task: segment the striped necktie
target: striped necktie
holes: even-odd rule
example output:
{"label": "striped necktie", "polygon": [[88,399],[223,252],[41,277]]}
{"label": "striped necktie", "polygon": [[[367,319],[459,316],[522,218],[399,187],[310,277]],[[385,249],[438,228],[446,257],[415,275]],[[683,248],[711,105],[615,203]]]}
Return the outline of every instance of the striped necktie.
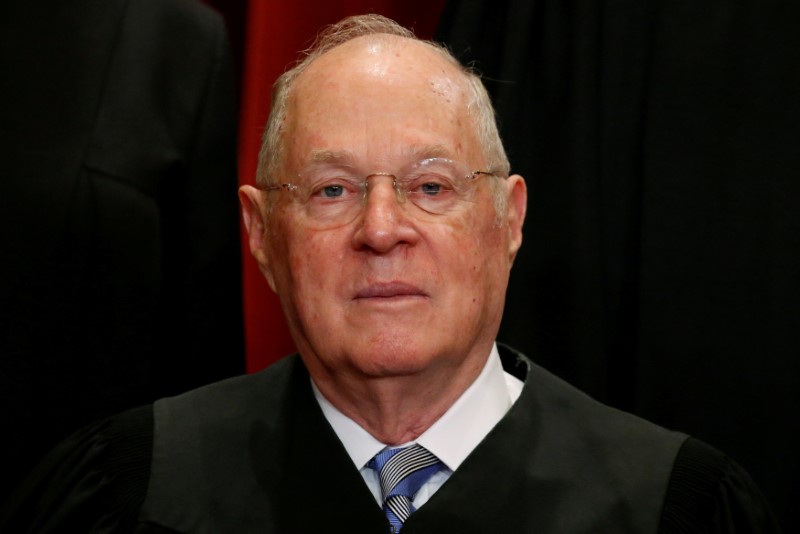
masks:
{"label": "striped necktie", "polygon": [[437,457],[421,446],[416,444],[405,448],[387,449],[380,452],[368,463],[368,467],[377,471],[380,479],[383,501],[383,509],[391,526],[391,532],[395,533],[399,532],[409,515],[416,510],[412,503],[414,497],[424,483],[444,466]]}

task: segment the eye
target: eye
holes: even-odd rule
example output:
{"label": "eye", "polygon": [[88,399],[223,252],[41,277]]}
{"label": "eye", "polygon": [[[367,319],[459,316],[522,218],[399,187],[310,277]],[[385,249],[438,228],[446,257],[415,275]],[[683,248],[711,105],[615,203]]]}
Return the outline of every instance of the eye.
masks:
{"label": "eye", "polygon": [[360,187],[359,183],[342,177],[323,179],[316,185],[311,187],[310,196],[309,200],[320,201],[343,201],[358,198],[360,191]]}
{"label": "eye", "polygon": [[433,182],[428,182],[423,184],[418,188],[419,192],[425,195],[434,196],[439,194],[442,190],[442,184]]}
{"label": "eye", "polygon": [[320,195],[326,198],[334,198],[342,196],[344,192],[344,187],[341,185],[335,184],[326,186],[321,189]]}
{"label": "eye", "polygon": [[453,188],[452,184],[448,178],[437,174],[428,173],[410,177],[403,185],[404,189],[410,194],[414,196],[430,198],[431,199],[443,196],[453,192]]}

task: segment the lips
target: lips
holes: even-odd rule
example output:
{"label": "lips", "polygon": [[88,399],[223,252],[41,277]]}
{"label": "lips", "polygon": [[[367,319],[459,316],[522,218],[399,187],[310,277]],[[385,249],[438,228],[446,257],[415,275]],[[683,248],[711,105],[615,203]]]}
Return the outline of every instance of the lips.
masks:
{"label": "lips", "polygon": [[372,284],[358,291],[355,296],[355,299],[380,298],[393,298],[400,297],[419,296],[423,297],[428,295],[426,293],[414,285],[402,282],[390,282],[388,283],[380,283]]}

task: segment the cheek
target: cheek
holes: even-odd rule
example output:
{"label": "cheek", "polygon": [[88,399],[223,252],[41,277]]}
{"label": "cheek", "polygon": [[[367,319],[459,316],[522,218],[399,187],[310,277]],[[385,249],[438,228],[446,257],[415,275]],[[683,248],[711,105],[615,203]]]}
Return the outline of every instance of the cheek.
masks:
{"label": "cheek", "polygon": [[466,242],[462,250],[470,252],[463,255],[464,261],[463,272],[465,287],[469,288],[470,303],[477,306],[484,306],[486,301],[493,301],[500,295],[504,294],[506,277],[508,273],[507,256],[503,251],[504,242],[502,229],[492,225],[471,229],[473,238]]}
{"label": "cheek", "polygon": [[[328,234],[296,232],[289,238],[289,242],[295,245],[286,248],[286,257],[278,260],[288,264],[288,275],[292,281],[293,295],[305,308],[310,308],[312,302],[316,307],[323,297],[336,294],[342,287],[341,276],[343,261],[342,253],[343,249],[342,244],[333,236]],[[317,310],[310,312],[317,314]]]}
{"label": "cheek", "polygon": [[474,315],[475,309],[484,305],[486,290],[486,279],[491,269],[487,262],[487,247],[492,246],[487,240],[489,236],[473,222],[466,218],[447,225],[430,228],[424,239],[430,252],[430,261],[426,266],[429,271],[429,280],[433,281],[439,289],[445,291],[440,295],[447,298],[439,303],[445,307],[442,311],[448,314],[462,317]]}

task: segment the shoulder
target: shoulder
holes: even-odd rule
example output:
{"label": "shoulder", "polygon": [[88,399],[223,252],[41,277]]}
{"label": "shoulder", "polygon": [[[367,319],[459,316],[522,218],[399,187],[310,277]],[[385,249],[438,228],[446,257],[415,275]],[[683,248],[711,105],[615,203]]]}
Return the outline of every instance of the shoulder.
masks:
{"label": "shoulder", "polygon": [[500,348],[504,369],[523,380],[522,409],[528,410],[541,424],[553,429],[561,436],[573,436],[577,439],[592,440],[595,445],[606,444],[611,447],[622,447],[626,442],[628,447],[642,446],[648,443],[668,445],[673,458],[688,435],[666,429],[634,415],[601,403],[575,387],[534,363],[520,352],[505,346]]}
{"label": "shoulder", "polygon": [[[157,401],[154,407],[153,459],[149,486],[139,521],[180,531],[191,530],[191,525],[202,524],[210,531],[224,531],[230,517],[240,518],[239,529],[246,532],[261,519],[266,521],[276,513],[272,504],[282,499],[277,495],[288,487],[287,478],[294,473],[296,462],[288,461],[307,443],[319,443],[318,433],[332,434],[311,391],[310,378],[298,356],[290,356],[257,373],[221,381],[178,396]],[[258,511],[252,510],[254,501],[261,503]]]}
{"label": "shoulder", "polygon": [[192,413],[203,418],[218,418],[220,423],[234,415],[246,415],[254,413],[253,408],[259,406],[263,408],[256,413],[265,413],[267,407],[274,405],[289,392],[302,387],[310,388],[309,376],[298,355],[293,355],[284,358],[259,372],[230,378],[200,387],[177,396],[161,399],[155,403],[156,426],[161,418],[183,417]]}
{"label": "shoulder", "polygon": [[745,470],[734,461],[719,451],[697,439],[689,438],[681,448],[675,462],[664,503],[659,530],[663,534],[692,532],[727,533],[743,532],[754,533],[776,533],[780,530],[770,509],[759,489]]}
{"label": "shoulder", "polygon": [[0,512],[0,531],[17,532],[63,531],[86,532],[101,523],[113,531],[133,530],[144,501],[149,480],[153,437],[153,407],[148,405],[122,413],[89,426],[77,432],[65,440],[45,457],[19,487]]}
{"label": "shoulder", "polygon": [[[307,396],[311,396],[310,379],[298,355],[287,357],[257,373],[230,378],[201,387],[176,396],[161,399],[155,402],[153,408],[154,444],[157,460],[154,464],[154,473],[171,473],[184,465],[187,472],[196,468],[189,465],[200,457],[215,458],[231,450],[248,448],[254,431],[280,438],[277,428],[297,405],[293,400],[307,392]],[[187,454],[191,449],[197,453]]]}
{"label": "shoulder", "polygon": [[561,477],[568,478],[573,470],[581,473],[580,480],[574,480],[573,484],[595,483],[609,494],[618,494],[620,502],[637,505],[630,509],[642,516],[638,520],[665,534],[693,532],[724,533],[746,532],[771,533],[780,531],[764,498],[746,471],[729,457],[699,440],[682,433],[668,430],[636,416],[602,404],[532,362],[521,354],[505,346],[500,353],[507,371],[525,381],[519,409],[537,430],[538,446],[549,458],[565,459]]}
{"label": "shoulder", "polygon": [[[251,445],[255,429],[259,451],[269,452],[283,432],[276,428],[288,396],[312,398],[307,374],[298,357],[288,357],[259,373],[227,379],[108,418],[85,428],[66,439],[43,460],[0,512],[0,532],[88,532],[92,531],[133,532],[144,521],[152,531],[160,523],[147,520],[153,516],[154,503],[162,508],[193,504],[192,494],[214,493],[220,480],[251,488],[259,486],[248,473],[250,464],[245,461],[235,462],[236,470],[218,458],[241,458]],[[204,475],[211,473],[211,487],[206,487]]]}
{"label": "shoulder", "polygon": [[538,484],[540,480],[557,481],[558,491],[550,487],[551,498],[562,506],[592,512],[587,515],[563,518],[567,531],[607,531],[627,524],[630,531],[655,532],[675,459],[687,435],[670,431],[633,415],[602,404],[529,360],[524,355],[505,348],[501,353],[505,369],[524,381],[523,392],[497,428],[503,431],[505,442],[522,435],[524,442],[506,456],[519,456],[521,464],[520,472],[528,473],[528,484]]}

